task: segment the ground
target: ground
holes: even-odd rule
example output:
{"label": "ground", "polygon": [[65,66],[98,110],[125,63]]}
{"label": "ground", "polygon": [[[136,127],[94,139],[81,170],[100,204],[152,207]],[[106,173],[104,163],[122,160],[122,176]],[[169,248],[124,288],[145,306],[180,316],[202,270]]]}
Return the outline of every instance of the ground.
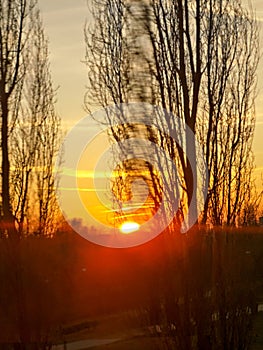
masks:
{"label": "ground", "polygon": [[262,350],[263,348],[263,312],[259,312],[255,317],[254,324],[254,334],[253,341],[251,346],[251,350]]}

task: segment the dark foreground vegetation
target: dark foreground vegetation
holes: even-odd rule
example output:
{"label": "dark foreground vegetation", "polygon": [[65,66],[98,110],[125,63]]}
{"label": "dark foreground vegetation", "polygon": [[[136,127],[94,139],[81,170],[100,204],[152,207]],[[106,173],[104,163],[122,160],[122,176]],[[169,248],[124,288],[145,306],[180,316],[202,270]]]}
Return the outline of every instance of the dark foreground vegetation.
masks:
{"label": "dark foreground vegetation", "polygon": [[141,330],[147,335],[163,338],[158,349],[230,349],[248,349],[253,335],[252,321],[257,311],[257,303],[263,295],[263,238],[262,229],[255,228],[244,230],[214,230],[196,229],[186,235],[176,234],[172,235],[164,234],[151,242],[140,247],[120,250],[95,246],[72,232],[59,233],[53,239],[31,236],[20,241],[19,256],[12,254],[12,242],[8,239],[0,239],[0,349],[47,349],[56,343],[63,343],[68,334],[85,330],[90,333],[96,328],[100,318],[106,315],[126,313],[131,326]]}

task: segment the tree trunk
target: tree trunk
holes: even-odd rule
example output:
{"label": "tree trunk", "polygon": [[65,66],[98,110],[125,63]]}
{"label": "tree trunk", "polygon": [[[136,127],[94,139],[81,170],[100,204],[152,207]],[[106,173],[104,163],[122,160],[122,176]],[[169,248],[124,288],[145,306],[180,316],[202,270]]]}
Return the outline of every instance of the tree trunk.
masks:
{"label": "tree trunk", "polygon": [[10,170],[9,154],[8,143],[8,97],[3,88],[2,87],[1,96],[2,122],[1,132],[2,146],[2,196],[2,229],[4,234],[8,233],[9,237],[14,237],[16,234],[14,218],[12,214],[10,199],[10,188],[9,184]]}

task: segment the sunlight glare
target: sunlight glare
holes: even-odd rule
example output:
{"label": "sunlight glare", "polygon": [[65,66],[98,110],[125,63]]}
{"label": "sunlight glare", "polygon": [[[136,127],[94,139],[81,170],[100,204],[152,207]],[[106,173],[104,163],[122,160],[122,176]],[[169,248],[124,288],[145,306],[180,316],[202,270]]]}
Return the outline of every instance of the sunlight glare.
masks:
{"label": "sunlight glare", "polygon": [[140,228],[140,225],[138,223],[134,222],[127,222],[123,223],[120,227],[120,231],[124,234],[128,234],[136,231]]}

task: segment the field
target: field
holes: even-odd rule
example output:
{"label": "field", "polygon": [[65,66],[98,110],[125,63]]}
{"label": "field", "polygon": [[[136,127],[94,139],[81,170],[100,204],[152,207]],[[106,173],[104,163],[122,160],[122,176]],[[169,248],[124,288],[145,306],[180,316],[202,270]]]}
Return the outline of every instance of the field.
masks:
{"label": "field", "polygon": [[[12,255],[13,248],[9,241],[4,239],[0,240],[0,277],[3,282],[0,286],[1,305],[0,324],[0,349],[8,349],[7,344],[19,342],[22,334],[28,343],[41,344],[68,344],[85,339],[115,339],[115,343],[95,347],[99,349],[164,349],[224,349],[235,350],[243,343],[244,349],[262,349],[262,313],[256,313],[257,305],[263,298],[263,236],[261,228],[252,228],[245,230],[206,230],[202,228],[185,234],[162,235],[146,245],[126,250],[111,249],[95,246],[70,231],[58,234],[54,239],[30,237],[20,242],[19,257]],[[19,277],[15,272],[19,268]],[[253,348],[249,345],[253,339]]]}

